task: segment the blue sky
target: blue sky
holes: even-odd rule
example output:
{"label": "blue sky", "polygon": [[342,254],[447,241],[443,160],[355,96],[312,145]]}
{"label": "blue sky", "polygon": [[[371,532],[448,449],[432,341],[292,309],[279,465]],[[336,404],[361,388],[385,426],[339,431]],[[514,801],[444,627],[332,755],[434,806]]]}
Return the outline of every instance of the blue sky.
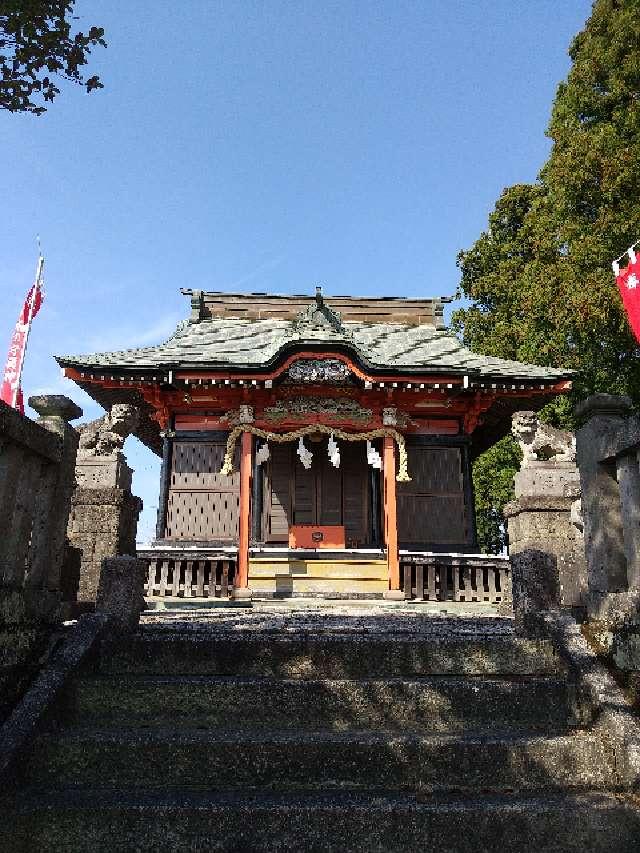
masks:
{"label": "blue sky", "polygon": [[[81,26],[103,25],[109,48],[95,51],[90,73],[100,73],[106,88],[91,95],[68,85],[43,117],[0,115],[3,208],[0,245],[0,359],[35,268],[37,233],[46,258],[46,301],[32,331],[23,384],[26,395],[46,391],[67,393],[83,406],[88,420],[102,413],[76,386],[62,380],[52,355],[119,349],[158,342],[167,337],[189,308],[178,288],[309,293],[320,282],[328,294],[429,296],[454,293],[458,280],[455,255],[475,241],[503,187],[534,179],[550,148],[544,134],[557,84],[569,70],[567,47],[590,13],[590,0],[366,0],[231,1],[77,0]],[[126,447],[134,472],[134,488],[146,503],[139,535],[152,535],[158,490],[158,459],[133,439]]]}

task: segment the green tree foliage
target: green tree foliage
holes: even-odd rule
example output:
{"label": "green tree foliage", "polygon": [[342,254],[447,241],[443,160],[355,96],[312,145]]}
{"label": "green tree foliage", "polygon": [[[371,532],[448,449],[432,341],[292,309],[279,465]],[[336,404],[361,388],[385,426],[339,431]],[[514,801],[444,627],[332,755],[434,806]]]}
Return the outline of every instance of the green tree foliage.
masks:
{"label": "green tree foliage", "polygon": [[[640,352],[627,323],[611,269],[611,261],[640,236],[640,0],[595,0],[590,18],[569,49],[572,65],[568,78],[558,88],[547,133],[554,145],[535,185],[514,185],[503,192],[489,218],[489,226],[469,250],[461,252],[457,261],[462,272],[460,294],[472,300],[471,306],[455,312],[452,322],[466,344],[478,352],[551,366],[569,367],[576,371],[571,402],[597,391],[628,394],[640,403]],[[545,408],[546,419],[560,426],[571,426],[570,407],[565,400]]]}
{"label": "green tree foliage", "polygon": [[506,545],[502,511],[505,504],[514,498],[513,487],[513,479],[520,466],[522,454],[517,444],[510,436],[506,436],[475,460],[473,467],[473,478],[475,490],[475,502],[478,537],[483,549],[490,553],[500,553]]}
{"label": "green tree foliage", "polygon": [[56,83],[61,78],[83,85],[87,92],[103,87],[98,76],[94,75],[85,79],[82,70],[93,47],[97,45],[106,46],[103,28],[91,26],[87,35],[82,32],[71,33],[75,0],[0,0],[0,108],[15,112],[28,112],[38,115],[46,111],[44,103],[53,101],[60,91]]}

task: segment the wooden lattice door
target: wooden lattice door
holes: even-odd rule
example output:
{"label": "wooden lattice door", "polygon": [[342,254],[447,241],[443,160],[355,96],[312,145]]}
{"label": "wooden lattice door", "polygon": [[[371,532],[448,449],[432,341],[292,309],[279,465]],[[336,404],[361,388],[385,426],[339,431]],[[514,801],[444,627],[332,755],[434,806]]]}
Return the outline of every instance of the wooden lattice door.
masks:
{"label": "wooden lattice door", "polygon": [[173,448],[167,509],[166,534],[167,539],[215,542],[236,542],[238,537],[240,481],[238,455],[234,461],[233,472],[229,475],[221,475],[225,449],[225,438],[209,441],[175,441]]}
{"label": "wooden lattice door", "polygon": [[464,485],[463,456],[461,448],[407,444],[408,460],[411,482],[397,484],[397,502],[398,536],[400,547],[415,548],[450,545],[463,545],[469,542],[470,535]]}

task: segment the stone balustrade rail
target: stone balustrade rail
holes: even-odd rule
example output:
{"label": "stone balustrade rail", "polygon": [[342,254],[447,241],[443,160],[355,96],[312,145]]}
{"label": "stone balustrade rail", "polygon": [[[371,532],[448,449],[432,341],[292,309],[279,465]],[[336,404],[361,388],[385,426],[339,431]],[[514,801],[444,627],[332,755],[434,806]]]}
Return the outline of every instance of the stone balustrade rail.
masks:
{"label": "stone balustrade rail", "polygon": [[82,410],[66,397],[59,395],[45,395],[30,398],[29,403],[41,416],[36,423],[0,401],[0,718],[6,714],[28,679],[31,669],[60,619],[61,574],[64,557],[67,520],[73,487],[78,434],[68,422],[82,415]]}

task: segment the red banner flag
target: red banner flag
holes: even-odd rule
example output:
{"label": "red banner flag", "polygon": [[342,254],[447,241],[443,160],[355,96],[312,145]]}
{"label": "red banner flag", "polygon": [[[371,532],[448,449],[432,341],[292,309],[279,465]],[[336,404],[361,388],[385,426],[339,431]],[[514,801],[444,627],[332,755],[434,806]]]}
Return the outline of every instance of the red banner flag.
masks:
{"label": "red banner flag", "polygon": [[0,391],[0,397],[3,401],[24,414],[24,408],[22,392],[20,385],[23,363],[31,322],[41,307],[44,297],[41,285],[43,259],[40,258],[35,282],[29,290],[12,336]]}
{"label": "red banner flag", "polygon": [[614,268],[617,283],[630,325],[638,342],[640,342],[640,262],[635,252],[630,248],[629,253],[629,265],[624,269],[620,269],[616,262]]}

